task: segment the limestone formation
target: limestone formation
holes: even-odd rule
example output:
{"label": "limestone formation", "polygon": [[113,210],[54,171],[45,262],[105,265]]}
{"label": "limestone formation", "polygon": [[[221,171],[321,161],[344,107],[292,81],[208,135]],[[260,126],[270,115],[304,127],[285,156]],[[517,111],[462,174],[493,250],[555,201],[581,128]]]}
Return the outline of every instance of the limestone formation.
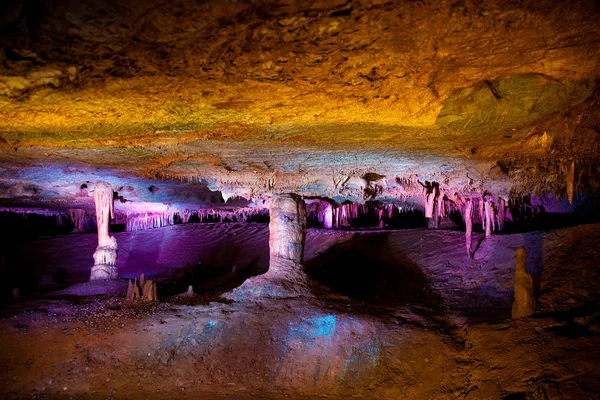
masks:
{"label": "limestone formation", "polygon": [[270,207],[269,239],[270,257],[268,276],[294,280],[300,276],[303,277],[302,266],[306,233],[306,210],[304,201],[300,196],[293,194],[287,194],[283,195],[277,195],[271,198]]}
{"label": "limestone formation", "polygon": [[[157,287],[156,283],[151,280],[144,280],[144,275],[142,272],[139,282],[139,286],[136,278],[133,282],[130,279],[128,283],[128,288],[126,296],[126,301],[133,301],[142,300],[146,302],[154,301],[158,300],[157,293]],[[141,289],[141,295],[140,292],[140,287]]]}
{"label": "limestone formation", "polygon": [[431,183],[427,182],[426,188],[425,211],[425,216],[428,221],[428,227],[435,229],[439,227],[439,184],[435,182]]}
{"label": "limestone formation", "polygon": [[492,233],[494,226],[494,207],[492,202],[487,196],[484,200],[485,227],[485,234],[486,238],[492,237]]}
{"label": "limestone formation", "polygon": [[113,191],[111,185],[105,182],[100,182],[95,186],[94,196],[98,234],[98,246],[93,256],[94,262],[91,272],[90,280],[109,279],[116,279],[118,276],[118,271],[116,266],[117,254],[117,243],[115,238],[109,235],[109,220],[114,217],[113,202]]}
{"label": "limestone formation", "polygon": [[506,208],[504,199],[498,199],[498,210],[497,221],[498,231],[503,231],[506,218]]}
{"label": "limestone formation", "polygon": [[84,227],[85,217],[86,215],[85,210],[81,209],[69,209],[68,212],[70,218],[73,223],[74,227],[72,232],[76,232],[78,233],[83,232],[85,231]]}
{"label": "limestone formation", "polygon": [[575,161],[571,161],[569,165],[568,173],[567,178],[567,196],[570,204],[574,204],[573,203],[575,188]]}
{"label": "limestone formation", "polygon": [[516,254],[516,268],[514,288],[514,299],[512,307],[512,318],[517,318],[529,316],[535,313],[535,300],[533,286],[532,276],[526,272],[526,250],[522,247],[518,247]]}
{"label": "limestone formation", "polygon": [[466,247],[467,253],[470,259],[473,259],[472,244],[472,205],[473,199],[468,199],[466,203],[464,217],[466,229]]}
{"label": "limestone formation", "polygon": [[142,300],[148,302],[157,300],[157,288],[155,283],[151,280],[146,280],[143,287],[142,294]]}

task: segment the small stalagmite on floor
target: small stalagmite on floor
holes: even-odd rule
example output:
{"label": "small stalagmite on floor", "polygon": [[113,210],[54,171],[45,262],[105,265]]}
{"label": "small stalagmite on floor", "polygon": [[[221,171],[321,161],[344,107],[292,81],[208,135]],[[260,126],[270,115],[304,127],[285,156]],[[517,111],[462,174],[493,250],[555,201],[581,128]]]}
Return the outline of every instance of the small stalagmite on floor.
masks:
{"label": "small stalagmite on floor", "polygon": [[140,277],[139,284],[136,278],[134,281],[129,280],[129,283],[126,298],[127,301],[134,301],[141,300],[149,302],[158,300],[157,295],[157,288],[156,284],[151,280],[145,280],[143,272]]}
{"label": "small stalagmite on floor", "polygon": [[516,271],[514,287],[514,299],[512,307],[512,318],[517,318],[529,316],[535,313],[535,300],[533,286],[532,276],[526,272],[526,250],[522,247],[518,247],[516,254]]}

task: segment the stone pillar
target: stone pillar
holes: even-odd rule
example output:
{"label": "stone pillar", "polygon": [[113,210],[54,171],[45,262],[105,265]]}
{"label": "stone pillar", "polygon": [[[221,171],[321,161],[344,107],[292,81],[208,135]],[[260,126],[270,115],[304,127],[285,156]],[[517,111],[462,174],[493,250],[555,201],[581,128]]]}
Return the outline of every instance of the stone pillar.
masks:
{"label": "stone pillar", "polygon": [[535,302],[532,278],[531,275],[526,272],[526,250],[522,247],[518,247],[516,254],[516,268],[514,288],[514,299],[512,307],[512,318],[516,318],[529,316],[535,313]]}
{"label": "stone pillar", "polygon": [[304,275],[301,264],[303,261],[306,232],[306,209],[304,201],[301,197],[293,194],[285,194],[273,196],[270,201],[269,245],[270,251],[270,258],[269,269],[265,277],[279,278],[293,281],[299,279],[304,280]]}
{"label": "stone pillar", "polygon": [[109,220],[114,217],[113,202],[113,191],[111,185],[105,182],[99,182],[96,186],[94,192],[94,196],[98,234],[98,246],[93,256],[94,262],[91,272],[90,280],[111,279],[116,279],[118,276],[118,271],[116,266],[117,252],[117,246],[116,239],[109,235]]}

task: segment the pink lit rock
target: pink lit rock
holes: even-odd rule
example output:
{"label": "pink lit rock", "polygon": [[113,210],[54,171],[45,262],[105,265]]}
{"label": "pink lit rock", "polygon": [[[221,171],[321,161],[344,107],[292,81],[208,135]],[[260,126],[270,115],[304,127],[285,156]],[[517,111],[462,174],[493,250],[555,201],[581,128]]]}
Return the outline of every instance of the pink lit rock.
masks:
{"label": "pink lit rock", "polygon": [[96,209],[96,215],[98,231],[98,246],[94,254],[94,266],[92,267],[90,280],[97,280],[116,279],[118,276],[118,271],[116,266],[117,254],[117,243],[115,238],[109,235],[109,220],[114,217],[113,200],[113,191],[111,185],[105,182],[99,182],[96,186],[94,193],[94,198]]}
{"label": "pink lit rock", "polygon": [[324,210],[323,225],[324,228],[329,229],[333,228],[333,212],[332,207],[329,203]]}
{"label": "pink lit rock", "polygon": [[464,217],[466,229],[466,247],[467,253],[470,259],[474,258],[473,257],[472,246],[472,205],[473,199],[468,199],[466,203]]}
{"label": "pink lit rock", "polygon": [[485,234],[486,238],[492,237],[492,232],[494,225],[494,207],[492,202],[487,196],[484,200],[484,204],[485,226]]}

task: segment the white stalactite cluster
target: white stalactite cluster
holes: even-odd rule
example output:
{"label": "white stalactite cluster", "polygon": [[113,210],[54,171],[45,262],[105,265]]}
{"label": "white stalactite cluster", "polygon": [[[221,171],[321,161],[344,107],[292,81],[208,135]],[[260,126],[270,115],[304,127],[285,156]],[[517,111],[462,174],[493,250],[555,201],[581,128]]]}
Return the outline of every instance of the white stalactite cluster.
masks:
{"label": "white stalactite cluster", "polygon": [[197,215],[200,221],[204,221],[208,219],[215,221],[222,222],[226,220],[241,222],[248,222],[253,218],[259,216],[268,216],[268,209],[264,208],[250,208],[222,209],[206,208],[193,210],[187,209],[181,210],[173,209],[169,209],[165,211],[150,211],[144,212],[128,213],[126,217],[126,231],[133,231],[142,230],[174,225],[178,216],[182,224],[189,223],[190,216]]}
{"label": "white stalactite cluster", "polygon": [[96,215],[98,234],[98,246],[93,256],[94,260],[94,266],[92,267],[90,280],[115,279],[118,277],[118,271],[116,266],[117,256],[117,243],[115,238],[109,235],[109,223],[111,218],[114,218],[113,199],[113,191],[111,185],[105,182],[99,182],[96,186],[94,192],[94,198],[96,209]]}

